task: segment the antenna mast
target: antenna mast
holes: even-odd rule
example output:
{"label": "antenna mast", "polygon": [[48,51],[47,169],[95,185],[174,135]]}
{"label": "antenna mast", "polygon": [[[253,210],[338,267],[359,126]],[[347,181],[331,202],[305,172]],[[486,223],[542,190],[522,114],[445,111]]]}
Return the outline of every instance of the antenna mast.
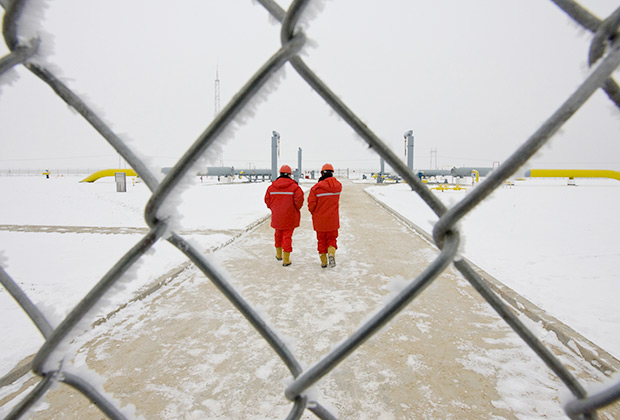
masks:
{"label": "antenna mast", "polygon": [[[220,89],[219,70],[219,66],[216,66],[216,76],[215,80],[214,99],[214,119],[220,112]],[[219,166],[223,166],[223,154],[221,151],[218,155]]]}
{"label": "antenna mast", "polygon": [[218,115],[220,111],[220,86],[219,73],[219,69],[217,65],[216,68],[216,73],[215,86],[214,93],[215,97],[214,108],[214,116]]}

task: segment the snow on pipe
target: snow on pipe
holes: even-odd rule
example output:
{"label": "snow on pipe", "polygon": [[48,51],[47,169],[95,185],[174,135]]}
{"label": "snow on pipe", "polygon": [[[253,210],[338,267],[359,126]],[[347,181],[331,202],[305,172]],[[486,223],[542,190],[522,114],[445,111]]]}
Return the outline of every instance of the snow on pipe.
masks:
{"label": "snow on pipe", "polygon": [[[203,170],[195,174],[198,176],[263,176],[271,177],[272,173],[272,169],[261,169],[257,168],[241,169],[236,169],[233,167],[217,166],[219,167],[207,167]],[[163,174],[167,174],[173,168],[169,167],[165,167],[161,170]]]}
{"label": "snow on pipe", "polygon": [[574,169],[530,169],[525,174],[526,177],[547,177],[551,178],[555,177],[562,178],[611,178],[620,181],[620,172],[611,170]]}
{"label": "snow on pipe", "polygon": [[418,170],[417,173],[425,177],[436,176],[444,176],[465,177],[472,176],[473,173],[477,176],[485,176],[489,174],[494,168],[490,167],[465,167],[457,168],[455,167],[451,169],[434,169]]}
{"label": "snow on pipe", "polygon": [[[525,172],[524,177],[562,178],[610,178],[620,181],[620,172],[612,170],[584,169],[532,169]],[[476,172],[481,176],[487,176],[494,168],[468,167],[460,167],[462,168],[442,169],[420,170],[416,172],[425,177],[436,176],[454,176],[458,177],[469,176]]]}
{"label": "snow on pipe", "polygon": [[89,182],[91,183],[103,177],[115,176],[115,173],[124,173],[128,176],[137,176],[137,173],[132,169],[107,169],[101,170],[96,172],[92,174],[80,181],[81,182]]}

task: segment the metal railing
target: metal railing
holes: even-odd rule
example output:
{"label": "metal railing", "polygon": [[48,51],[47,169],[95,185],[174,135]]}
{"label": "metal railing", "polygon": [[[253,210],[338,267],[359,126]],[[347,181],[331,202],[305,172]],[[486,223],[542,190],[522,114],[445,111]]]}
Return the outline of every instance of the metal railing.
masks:
{"label": "metal railing", "polygon": [[[558,109],[512,154],[504,164],[495,170],[474,190],[449,210],[441,202],[373,131],[360,120],[305,63],[298,54],[306,41],[305,34],[296,26],[309,0],[295,0],[286,12],[273,0],[257,0],[281,25],[281,47],[252,77],[191,146],[161,182],[119,137],[73,92],[48,69],[29,60],[37,54],[38,39],[19,42],[17,30],[27,0],[1,0],[6,10],[3,27],[4,39],[12,52],[0,60],[0,74],[18,65],[24,66],[52,88],[60,98],[82,115],[109,143],[142,178],[152,193],[145,210],[145,218],[150,230],[128,253],[124,255],[62,322],[54,329],[40,310],[1,267],[0,281],[37,326],[46,341],[32,361],[32,370],[44,379],[7,415],[9,419],[19,418],[58,381],[70,385],[95,403],[110,419],[125,419],[118,408],[83,378],[63,371],[61,364],[50,363],[52,354],[88,312],[156,241],[165,239],[178,248],[201,270],[264,338],[286,366],[294,379],[283,392],[292,403],[288,418],[300,418],[306,409],[322,419],[336,418],[318,401],[308,402],[304,392],[332,370],[418,296],[452,263],[479,293],[559,378],[575,398],[564,407],[566,414],[572,418],[595,418],[597,409],[620,399],[620,382],[592,395],[588,395],[583,386],[519,319],[466,261],[457,257],[459,233],[455,226],[469,212],[509,178],[538,151],[583,104],[597,89],[603,89],[614,103],[620,108],[620,89],[611,76],[620,64],[620,7],[603,22],[572,0],[551,0],[587,30],[594,33],[589,56],[592,72]],[[205,259],[203,255],[169,226],[169,221],[160,210],[175,187],[217,138],[279,69],[289,62],[297,72],[355,131],[372,148],[398,173],[439,217],[433,232],[434,241],[441,251],[434,262],[374,316],[324,358],[305,370],[281,338],[241,296],[224,275]]]}
{"label": "metal railing", "polygon": [[49,173],[51,177],[62,176],[87,176],[99,169],[81,169],[69,168],[31,169],[16,168],[14,169],[0,169],[0,177],[22,177],[26,176],[31,177],[43,177],[45,173]]}

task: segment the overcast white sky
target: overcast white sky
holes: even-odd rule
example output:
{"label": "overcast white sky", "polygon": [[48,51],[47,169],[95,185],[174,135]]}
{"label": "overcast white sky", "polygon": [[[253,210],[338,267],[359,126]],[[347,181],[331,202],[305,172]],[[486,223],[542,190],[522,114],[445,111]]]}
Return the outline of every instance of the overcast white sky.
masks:
{"label": "overcast white sky", "polygon": [[[376,1],[340,0],[317,2],[323,10],[305,25],[305,32],[315,45],[305,49],[304,61],[405,161],[403,132],[412,129],[415,135],[414,168],[473,166],[488,167],[503,161],[547,119],[588,74],[586,60],[591,35],[576,25],[549,0],[457,0],[431,1],[389,0]],[[66,83],[100,111],[116,132],[128,139],[139,154],[149,157],[154,166],[172,166],[214,118],[214,75],[219,67],[222,108],[250,77],[280,47],[279,27],[262,6],[249,0],[170,1],[136,0],[57,0],[49,3],[42,22],[43,39],[51,52],[46,58],[60,73]],[[212,165],[270,168],[272,130],[281,132],[281,162],[297,167],[297,148],[303,148],[304,169],[318,168],[324,162],[351,169],[378,169],[379,160],[338,116],[314,93],[287,63],[279,88],[254,108],[254,113],[224,146],[221,161],[212,161]],[[112,168],[119,165],[118,155],[79,115],[72,112],[44,83],[20,66],[13,73],[13,83],[0,85],[0,168]],[[534,162],[532,167],[620,169],[620,111],[599,90]],[[582,4],[602,19],[617,7],[618,0],[581,0]],[[2,43],[0,56],[9,51]]]}

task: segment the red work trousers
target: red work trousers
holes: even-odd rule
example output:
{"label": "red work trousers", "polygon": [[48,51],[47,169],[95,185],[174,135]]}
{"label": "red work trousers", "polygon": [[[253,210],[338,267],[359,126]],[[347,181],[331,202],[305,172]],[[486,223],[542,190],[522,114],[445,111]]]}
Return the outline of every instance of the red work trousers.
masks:
{"label": "red work trousers", "polygon": [[318,244],[318,247],[317,247],[319,254],[327,254],[328,247],[332,246],[337,250],[337,244],[338,230],[334,230],[332,231],[324,231],[322,232],[318,231],[316,232]]}
{"label": "red work trousers", "polygon": [[275,229],[275,236],[274,234],[275,242],[275,247],[279,248],[281,247],[284,252],[292,252],[292,237],[294,229]]}

